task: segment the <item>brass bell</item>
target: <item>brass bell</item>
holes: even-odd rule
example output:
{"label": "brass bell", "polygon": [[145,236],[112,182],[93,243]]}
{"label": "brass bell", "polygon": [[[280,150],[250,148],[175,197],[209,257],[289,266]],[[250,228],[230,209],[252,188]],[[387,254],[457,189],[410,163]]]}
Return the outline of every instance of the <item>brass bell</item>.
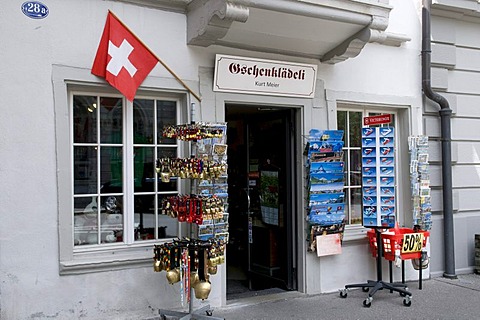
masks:
{"label": "brass bell", "polygon": [[198,272],[191,272],[190,275],[190,286],[193,287],[200,282],[200,280]]}
{"label": "brass bell", "polygon": [[155,260],[154,263],[154,271],[157,272],[161,272],[162,270],[162,265],[160,261],[159,260]]}
{"label": "brass bell", "polygon": [[208,266],[208,270],[207,268],[209,274],[214,275],[216,274],[218,269],[217,266],[210,266],[209,268]]}
{"label": "brass bell", "polygon": [[169,283],[173,285],[175,283],[179,282],[180,280],[180,274],[179,270],[175,268],[176,269],[169,270],[166,275],[166,277]]}
{"label": "brass bell", "polygon": [[170,180],[170,173],[162,172],[161,175],[161,181],[165,183],[168,183]]}
{"label": "brass bell", "polygon": [[195,297],[198,299],[204,300],[207,299],[211,290],[211,286],[210,282],[206,281],[201,281],[194,287]]}

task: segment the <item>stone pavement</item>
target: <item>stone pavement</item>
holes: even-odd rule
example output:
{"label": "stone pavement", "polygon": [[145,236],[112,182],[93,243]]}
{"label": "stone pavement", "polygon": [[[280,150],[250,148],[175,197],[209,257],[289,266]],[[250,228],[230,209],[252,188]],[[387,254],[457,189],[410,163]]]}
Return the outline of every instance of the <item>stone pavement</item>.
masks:
{"label": "stone pavement", "polygon": [[213,318],[224,318],[228,320],[245,320],[249,319],[262,320],[273,319],[277,320],[286,319],[311,320],[326,319],[348,319],[369,320],[404,319],[408,320],[417,319],[480,319],[480,275],[472,274],[458,275],[458,279],[436,278],[423,280],[423,289],[419,290],[417,281],[408,282],[409,290],[412,294],[412,303],[410,307],[404,306],[402,297],[397,293],[391,293],[387,290],[380,290],[375,294],[370,308],[364,307],[363,302],[368,294],[359,289],[349,290],[346,298],[341,298],[339,293],[333,293],[314,295],[307,295],[296,292],[288,292],[265,296],[236,300],[224,307],[213,309]]}

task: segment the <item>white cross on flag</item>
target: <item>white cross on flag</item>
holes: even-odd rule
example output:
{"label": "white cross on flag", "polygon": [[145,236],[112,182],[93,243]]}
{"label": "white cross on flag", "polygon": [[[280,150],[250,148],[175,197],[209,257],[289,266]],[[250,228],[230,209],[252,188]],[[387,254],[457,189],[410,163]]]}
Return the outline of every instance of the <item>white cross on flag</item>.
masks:
{"label": "white cross on flag", "polygon": [[109,12],[92,68],[92,74],[105,78],[105,80],[122,93],[128,100],[133,101],[136,92],[138,88],[157,63],[158,60],[153,53],[110,12]]}

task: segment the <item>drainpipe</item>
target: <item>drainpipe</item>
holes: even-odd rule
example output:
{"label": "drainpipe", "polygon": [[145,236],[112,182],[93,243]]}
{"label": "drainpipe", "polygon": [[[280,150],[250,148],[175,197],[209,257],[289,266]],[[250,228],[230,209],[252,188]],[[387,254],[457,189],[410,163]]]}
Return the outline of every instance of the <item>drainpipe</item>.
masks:
{"label": "drainpipe", "polygon": [[434,92],[431,86],[431,38],[430,13],[432,0],[423,0],[422,17],[422,85],[423,91],[427,98],[439,104],[440,108],[439,113],[441,120],[442,169],[443,208],[444,220],[444,246],[445,264],[444,277],[452,279],[456,279],[455,268],[454,238],[453,214],[452,193],[451,149],[451,117],[452,111],[446,98]]}

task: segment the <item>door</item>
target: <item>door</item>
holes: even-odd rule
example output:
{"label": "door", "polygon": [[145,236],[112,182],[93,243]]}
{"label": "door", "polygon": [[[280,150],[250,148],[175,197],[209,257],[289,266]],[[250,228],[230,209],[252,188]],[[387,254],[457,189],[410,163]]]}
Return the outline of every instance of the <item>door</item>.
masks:
{"label": "door", "polygon": [[247,106],[227,105],[226,112],[228,147],[229,227],[230,237],[227,249],[227,299],[233,299],[262,292],[269,293],[279,290],[297,290],[296,276],[294,236],[295,228],[294,222],[295,202],[292,182],[294,173],[294,142],[293,109],[267,108]]}

